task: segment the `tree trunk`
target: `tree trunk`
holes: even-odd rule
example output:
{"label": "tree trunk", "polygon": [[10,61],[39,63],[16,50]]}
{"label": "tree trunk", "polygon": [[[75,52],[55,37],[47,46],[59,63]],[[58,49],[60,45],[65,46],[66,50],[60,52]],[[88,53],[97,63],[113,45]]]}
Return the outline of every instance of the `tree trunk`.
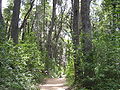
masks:
{"label": "tree trunk", "polygon": [[2,0],[0,0],[0,43],[3,43],[6,39],[5,40],[6,35],[5,26],[2,14]]}
{"label": "tree trunk", "polygon": [[82,22],[82,26],[83,38],[83,42],[84,46],[83,44],[83,50],[85,55],[89,54],[89,51],[90,53],[92,48],[91,37],[91,25],[89,17],[90,9],[90,4],[91,0],[81,0],[81,12]]}
{"label": "tree trunk", "polygon": [[30,7],[26,14],[25,15],[22,23],[20,27],[20,32],[21,30],[21,29],[25,27],[26,24],[24,23],[26,23],[28,18],[29,18],[30,14],[31,10],[32,11],[34,4],[35,0],[32,0],[32,2],[30,2]]}
{"label": "tree trunk", "polygon": [[55,18],[56,14],[56,8],[57,0],[53,0],[53,4],[52,15],[50,27],[50,29],[48,33],[47,41],[46,46],[48,59],[46,60],[45,61],[45,69],[47,72],[48,75],[49,73],[51,68],[49,67],[51,67],[50,64],[51,61],[49,61],[53,58],[52,47],[52,33],[54,28],[55,20],[56,16]]}
{"label": "tree trunk", "polygon": [[92,67],[93,63],[92,54],[92,46],[91,35],[92,37],[91,33],[92,29],[91,31],[90,15],[89,17],[90,11],[90,6],[91,0],[81,0],[81,15],[82,19],[81,17],[82,23],[82,48],[84,57],[83,60],[85,65],[84,68],[84,79],[87,79],[88,78],[90,79],[83,82],[83,86],[89,89],[91,89],[91,88],[94,84],[94,83],[90,78],[93,78],[94,74],[94,68]]}
{"label": "tree trunk", "polygon": [[73,43],[74,55],[74,67],[75,71],[74,76],[75,74],[74,84],[78,86],[79,83],[79,86],[82,78],[82,71],[80,67],[81,62],[80,61],[80,57],[79,52],[80,48],[79,50],[80,45],[79,41],[80,42],[79,38],[80,34],[79,27],[79,0],[74,0],[73,3],[73,24],[72,39]]}
{"label": "tree trunk", "polygon": [[3,19],[2,14],[2,0],[0,0],[0,21]]}
{"label": "tree trunk", "polygon": [[[58,55],[58,43],[60,36],[61,33],[63,28],[63,17],[65,10],[65,6],[64,9],[61,3],[61,10],[60,19],[58,27],[58,32],[56,32],[56,34],[54,36],[53,40],[55,40],[54,50],[54,54],[53,52],[54,56],[54,57],[57,61]],[[62,0],[61,1],[62,3]]]}
{"label": "tree trunk", "polygon": [[52,58],[52,49],[51,51],[52,47],[51,49],[52,45],[52,40],[51,42],[52,38],[52,34],[55,22],[56,10],[56,8],[57,0],[53,0],[53,5],[52,16],[50,29],[48,35],[47,45],[48,57],[51,58]]}
{"label": "tree trunk", "polygon": [[21,0],[14,0],[13,14],[12,16],[11,25],[11,36],[13,40],[14,43],[17,44],[18,44],[18,31],[19,33],[18,24],[19,20],[20,8]]}

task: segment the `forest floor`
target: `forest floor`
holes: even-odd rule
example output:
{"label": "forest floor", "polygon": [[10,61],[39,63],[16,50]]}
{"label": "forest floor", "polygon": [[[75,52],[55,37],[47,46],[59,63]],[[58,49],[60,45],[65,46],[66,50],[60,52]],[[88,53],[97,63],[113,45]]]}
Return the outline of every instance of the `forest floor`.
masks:
{"label": "forest floor", "polygon": [[51,79],[46,79],[44,84],[40,85],[39,84],[40,90],[65,90],[69,87],[66,85],[66,79],[64,78],[49,78]]}

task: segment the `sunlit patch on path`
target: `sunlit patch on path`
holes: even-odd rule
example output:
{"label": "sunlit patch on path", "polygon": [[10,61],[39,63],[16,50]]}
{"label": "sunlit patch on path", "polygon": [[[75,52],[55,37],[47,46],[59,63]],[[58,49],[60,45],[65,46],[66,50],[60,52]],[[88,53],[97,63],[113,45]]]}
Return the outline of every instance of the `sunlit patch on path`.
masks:
{"label": "sunlit patch on path", "polygon": [[68,86],[66,86],[66,82],[65,78],[51,78],[53,79],[48,79],[44,82],[46,83],[42,85],[39,85],[40,89],[41,90],[64,90],[68,88]]}

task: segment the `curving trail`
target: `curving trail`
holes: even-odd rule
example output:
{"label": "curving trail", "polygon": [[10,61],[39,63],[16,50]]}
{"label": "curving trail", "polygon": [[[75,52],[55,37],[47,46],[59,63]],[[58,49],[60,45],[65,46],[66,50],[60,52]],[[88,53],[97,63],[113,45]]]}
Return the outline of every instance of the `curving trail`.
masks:
{"label": "curving trail", "polygon": [[50,79],[46,79],[45,81],[45,84],[41,85],[40,86],[39,84],[40,90],[65,90],[69,87],[67,86],[66,85],[66,79],[64,78],[54,78]]}

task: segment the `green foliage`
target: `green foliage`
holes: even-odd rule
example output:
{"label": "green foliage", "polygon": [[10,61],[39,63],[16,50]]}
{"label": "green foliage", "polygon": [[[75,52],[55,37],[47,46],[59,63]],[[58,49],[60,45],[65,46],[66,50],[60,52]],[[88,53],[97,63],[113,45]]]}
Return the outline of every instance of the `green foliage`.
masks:
{"label": "green foliage", "polygon": [[5,27],[3,18],[1,21],[0,19],[0,43],[2,43],[6,41],[5,38],[6,40],[6,32],[4,28]]}
{"label": "green foliage", "polygon": [[67,47],[67,53],[66,51],[67,57],[67,61],[68,61],[66,69],[66,75],[68,76],[66,76],[69,83],[67,84],[72,85],[74,81],[73,77],[74,79],[74,67],[73,54],[72,44],[68,39],[68,41],[67,44],[68,42]]}
{"label": "green foliage", "polygon": [[[9,4],[7,8],[5,8],[3,13],[4,21],[0,21],[0,90],[27,90],[36,89],[36,83],[41,83],[44,78],[47,77],[45,69],[49,71],[49,77],[61,77],[65,72],[67,80],[69,85],[73,85],[75,76],[74,74],[75,70],[74,65],[74,53],[72,41],[70,31],[72,27],[71,15],[71,11],[65,8],[65,12],[63,14],[63,21],[60,20],[61,14],[59,9],[61,6],[64,7],[63,2],[59,0],[57,10],[56,17],[55,27],[52,33],[52,42],[51,40],[52,45],[51,47],[54,53],[58,53],[55,55],[57,56],[50,59],[46,56],[48,55],[46,44],[50,26],[51,18],[51,12],[52,8],[50,2],[46,0],[44,5],[44,0],[40,1],[37,5],[33,7],[28,19],[26,20],[24,28],[19,33],[19,39],[20,43],[18,45],[14,45],[10,40],[7,41],[6,37],[10,39],[10,33],[9,29],[10,27],[11,19],[13,8],[13,0],[8,0]],[[78,77],[78,81],[75,86],[72,86],[77,90],[89,90],[91,88],[90,90],[119,90],[120,88],[120,20],[119,22],[120,16],[120,8],[119,10],[120,4],[120,0],[104,0],[101,6],[94,9],[91,16],[93,28],[93,37],[92,39],[93,49],[91,53],[88,57],[83,55],[80,45],[79,55],[80,63],[78,66],[81,71],[81,75],[84,77],[80,80],[80,75]],[[21,9],[20,19],[21,17],[20,24],[27,11],[29,10],[30,6],[29,0],[23,2],[23,6]],[[62,32],[59,37],[58,44],[54,37],[57,33],[60,27],[62,21]],[[61,65],[62,59],[62,55],[65,55],[64,59],[67,59],[67,65],[65,66]],[[89,77],[89,75],[85,75],[86,72],[91,73],[91,68],[94,72],[94,77]],[[92,63],[89,63],[89,59],[93,61]],[[64,37],[68,36],[67,41]],[[56,48],[58,52],[54,52]],[[7,33],[9,35],[6,35],[6,31]],[[63,51],[66,49],[64,53]],[[81,40],[81,35],[80,38]]]}
{"label": "green foliage", "polygon": [[[83,84],[83,87],[85,83],[86,84],[93,84],[93,86],[91,85],[92,90],[116,90],[120,89],[120,57],[120,33],[119,31],[113,34],[111,34],[104,32],[96,31],[95,33],[94,31],[93,46],[92,57],[88,57],[93,59],[93,63],[91,65],[87,65],[84,61],[82,66],[82,61],[81,64],[80,69],[88,68],[93,67],[95,73],[94,77],[90,78],[91,77],[83,78],[80,84],[79,82],[78,85]],[[67,75],[68,81],[71,83],[69,84],[73,84],[74,76],[74,70],[73,66],[74,64],[73,59],[72,55],[73,57],[72,49],[71,51],[70,46],[73,44],[67,44],[69,45],[68,48],[69,49],[68,52],[69,52],[68,57]],[[76,90],[82,90],[83,89],[82,88],[76,88]],[[86,89],[84,88],[83,88],[84,90]]]}
{"label": "green foliage", "polygon": [[51,61],[50,60],[48,64],[47,62],[48,66],[47,68],[49,68],[49,73],[50,71],[49,76],[49,77],[56,78],[62,77],[62,76],[64,73],[64,69],[62,65],[56,62],[59,60],[53,59]]}
{"label": "green foliage", "polygon": [[0,76],[1,77],[0,82],[0,87],[2,90],[7,89],[18,90],[31,89],[35,83],[40,82],[41,82],[45,75],[42,71],[44,70],[44,63],[45,58],[44,54],[40,52],[37,48],[37,47],[36,43],[29,43],[19,44],[15,46],[14,46],[10,43],[5,43],[0,45]]}
{"label": "green foliage", "polygon": [[119,68],[120,62],[120,54],[119,56],[120,52],[120,46],[119,48],[120,42],[119,44],[120,40],[120,32],[116,32],[115,34],[109,34],[104,32],[98,33],[99,32],[95,33],[95,37],[96,36],[93,41],[94,47],[95,47],[94,51],[94,55],[95,67],[96,65],[95,70],[95,74],[96,86],[94,88],[98,90],[115,90],[120,89],[120,66]]}

